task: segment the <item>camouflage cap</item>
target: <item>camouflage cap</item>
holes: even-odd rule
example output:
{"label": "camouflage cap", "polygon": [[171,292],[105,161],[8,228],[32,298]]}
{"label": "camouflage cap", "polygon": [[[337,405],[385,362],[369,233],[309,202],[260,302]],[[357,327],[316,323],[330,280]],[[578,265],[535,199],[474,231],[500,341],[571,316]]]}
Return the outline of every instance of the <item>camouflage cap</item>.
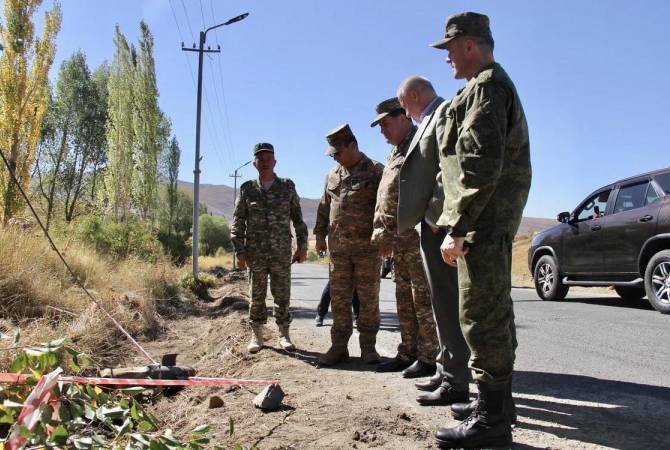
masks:
{"label": "camouflage cap", "polygon": [[400,112],[405,113],[404,109],[401,105],[397,97],[394,97],[383,101],[376,106],[377,115],[372,122],[370,126],[373,127],[377,125],[383,119],[388,115],[396,112]]}
{"label": "camouflage cap", "polygon": [[266,151],[274,153],[274,148],[272,144],[268,143],[259,143],[254,146],[253,152],[254,156],[259,153],[265,151]]}
{"label": "camouflage cap", "polygon": [[429,45],[439,49],[446,49],[449,41],[461,36],[468,36],[483,39],[492,46],[494,41],[490,29],[488,16],[473,12],[467,12],[449,16],[447,19],[444,38]]}
{"label": "camouflage cap", "polygon": [[355,137],[348,124],[343,124],[329,131],[326,137],[329,146],[327,149],[325,154],[329,156],[334,154],[338,152],[341,147],[355,140]]}

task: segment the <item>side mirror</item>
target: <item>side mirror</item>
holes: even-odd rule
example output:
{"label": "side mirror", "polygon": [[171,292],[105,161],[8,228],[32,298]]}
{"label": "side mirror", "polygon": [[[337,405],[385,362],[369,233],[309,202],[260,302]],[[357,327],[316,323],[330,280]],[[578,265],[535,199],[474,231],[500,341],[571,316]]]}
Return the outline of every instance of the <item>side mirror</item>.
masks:
{"label": "side mirror", "polygon": [[557,215],[557,221],[563,223],[568,223],[570,219],[570,213],[568,212],[562,212]]}

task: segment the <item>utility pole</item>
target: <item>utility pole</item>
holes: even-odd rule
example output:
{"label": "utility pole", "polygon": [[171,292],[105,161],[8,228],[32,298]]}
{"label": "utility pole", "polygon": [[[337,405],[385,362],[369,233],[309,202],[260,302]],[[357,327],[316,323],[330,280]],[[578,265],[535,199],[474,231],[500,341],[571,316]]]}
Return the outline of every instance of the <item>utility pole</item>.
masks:
{"label": "utility pole", "polygon": [[247,17],[250,13],[245,13],[231,19],[224,23],[218,24],[200,32],[199,37],[199,45],[196,50],[194,43],[192,48],[186,48],[182,41],[182,51],[188,51],[199,52],[198,69],[197,101],[196,124],[195,164],[194,171],[194,190],[192,247],[193,271],[193,275],[197,280],[198,274],[199,236],[199,191],[200,169],[200,136],[201,114],[202,86],[203,57],[204,53],[220,53],[220,45],[213,51],[209,46],[205,50],[206,35],[208,32],[219,27],[229,25],[240,21]]}
{"label": "utility pole", "polygon": [[[238,171],[252,162],[251,160],[250,160],[234,170],[234,174],[230,174],[229,176],[234,178],[234,197],[233,210],[234,210],[237,204],[237,179],[241,177],[242,176],[238,174]],[[237,269],[236,258],[236,256],[234,252],[233,254],[233,258],[232,269],[235,270]]]}

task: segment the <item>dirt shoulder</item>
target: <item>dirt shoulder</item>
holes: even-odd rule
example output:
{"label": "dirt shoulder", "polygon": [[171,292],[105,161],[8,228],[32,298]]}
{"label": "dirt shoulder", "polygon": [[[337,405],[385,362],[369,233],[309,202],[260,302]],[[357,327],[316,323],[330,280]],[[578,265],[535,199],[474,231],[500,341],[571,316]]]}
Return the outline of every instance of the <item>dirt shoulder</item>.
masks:
{"label": "dirt shoulder", "polygon": [[[166,322],[167,332],[163,339],[146,344],[153,356],[171,352],[179,353],[179,364],[193,365],[201,376],[219,376],[243,378],[278,379],[286,395],[283,408],[275,412],[263,412],[253,407],[252,400],[261,388],[213,389],[187,389],[172,397],[160,399],[152,408],[165,426],[184,433],[200,424],[210,424],[217,444],[231,447],[235,444],[262,449],[330,449],[353,448],[415,449],[434,448],[433,433],[439,426],[456,424],[446,407],[420,407],[415,401],[416,391],[412,381],[403,379],[397,374],[378,374],[358,358],[356,331],[352,339],[350,362],[334,368],[318,368],[315,361],[329,346],[330,320],[321,328],[313,327],[313,312],[296,308],[291,334],[299,350],[289,353],[279,350],[276,327],[270,321],[266,329],[267,347],[255,355],[245,354],[245,347],[251,331],[246,323],[247,307],[244,282],[223,285],[215,294],[214,301]],[[519,424],[514,432],[515,448],[635,448],[634,443],[644,442],[643,422],[617,430],[612,426],[617,410],[615,393],[602,393],[604,401],[584,402],[572,400],[558,388],[554,395],[537,395],[514,392],[520,415]],[[380,330],[380,341],[398,343],[397,329]],[[222,407],[209,409],[211,396],[219,396],[224,402]],[[645,408],[662,408],[662,401],[648,400]],[[386,346],[381,351],[387,356],[393,356]],[[234,434],[229,433],[231,419],[234,423]],[[561,423],[554,422],[554,417],[561,417]],[[637,434],[631,434],[631,429],[638,429]],[[607,438],[597,438],[603,432]]]}

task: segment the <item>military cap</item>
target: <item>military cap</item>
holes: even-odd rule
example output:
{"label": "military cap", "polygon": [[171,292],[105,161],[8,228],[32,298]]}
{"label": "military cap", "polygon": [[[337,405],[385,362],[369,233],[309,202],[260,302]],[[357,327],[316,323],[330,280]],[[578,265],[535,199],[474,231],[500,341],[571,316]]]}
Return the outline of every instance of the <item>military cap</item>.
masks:
{"label": "military cap", "polygon": [[254,156],[259,153],[264,151],[268,151],[274,153],[274,148],[272,144],[268,143],[259,143],[254,146],[253,152]]}
{"label": "military cap", "polygon": [[429,45],[439,49],[446,49],[449,41],[461,36],[468,36],[483,39],[492,46],[494,42],[490,29],[488,16],[473,12],[463,13],[452,15],[447,18],[444,38]]}
{"label": "military cap", "polygon": [[400,112],[405,113],[404,109],[401,105],[397,97],[394,97],[383,101],[376,106],[377,115],[371,124],[371,128],[375,126],[385,117],[396,112]]}
{"label": "military cap", "polygon": [[329,156],[334,154],[338,152],[339,148],[355,140],[355,137],[348,124],[343,124],[329,131],[326,137],[329,146],[327,149],[325,154]]}

